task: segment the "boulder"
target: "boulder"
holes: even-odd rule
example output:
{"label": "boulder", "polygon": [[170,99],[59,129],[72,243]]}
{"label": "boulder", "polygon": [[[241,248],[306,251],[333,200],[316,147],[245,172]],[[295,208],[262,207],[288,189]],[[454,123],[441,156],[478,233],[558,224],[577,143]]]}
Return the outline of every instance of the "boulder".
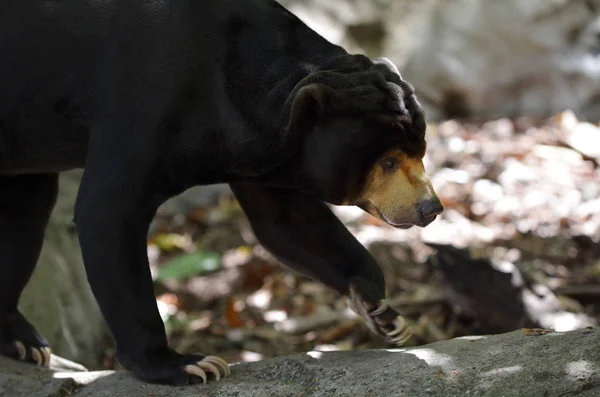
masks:
{"label": "boulder", "polygon": [[46,231],[44,244],[37,267],[20,300],[20,309],[38,330],[50,343],[54,352],[66,358],[80,362],[87,366],[94,367],[100,365],[101,355],[108,336],[108,332],[88,283],[82,260],[80,249],[73,220],[73,209],[82,172],[77,170],[61,174],[59,197]]}
{"label": "boulder", "polygon": [[519,397],[600,396],[600,328],[590,328],[570,332],[558,333],[540,329],[515,331],[501,335],[458,338],[413,348],[401,349],[326,352],[310,352],[256,362],[232,365],[232,376],[219,382],[177,388],[159,385],[144,384],[124,371],[80,372],[42,369],[0,357],[0,395],[15,397],[55,397],[69,395],[77,391],[78,397],[145,397],[149,396],[212,397],[258,396],[299,397],[408,396],[412,397],[485,396]]}
{"label": "boulder", "polygon": [[451,117],[478,116],[489,118],[523,115],[549,116],[570,108],[580,117],[595,122],[600,120],[600,6],[600,0],[508,0],[500,2],[495,0],[414,0],[410,1],[382,0],[342,0],[331,2],[316,0],[279,0],[312,28],[334,43],[344,45],[350,52],[362,52],[372,56],[385,55],[397,64],[405,78],[413,84],[430,120],[438,120]]}

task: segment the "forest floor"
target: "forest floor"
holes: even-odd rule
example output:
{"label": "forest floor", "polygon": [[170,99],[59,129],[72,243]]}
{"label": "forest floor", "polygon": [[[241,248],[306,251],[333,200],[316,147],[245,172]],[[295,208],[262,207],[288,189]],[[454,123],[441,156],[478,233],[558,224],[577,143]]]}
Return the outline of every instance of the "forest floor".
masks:
{"label": "forest floor", "polygon": [[[600,126],[577,121],[569,111],[548,119],[519,118],[488,121],[449,121],[428,126],[428,146],[425,166],[446,211],[426,229],[395,230],[354,207],[336,207],[332,209],[378,261],[386,277],[388,298],[414,327],[413,346],[465,335],[506,332],[524,327],[569,330],[597,324],[600,319]],[[231,362],[248,361],[312,350],[350,350],[388,347],[385,341],[371,334],[362,322],[348,307],[345,298],[323,285],[287,270],[257,242],[234,197],[224,192],[215,205],[200,206],[184,214],[158,213],[155,230],[147,243],[158,301],[172,346],[181,352],[199,352],[218,355]],[[114,368],[113,349],[107,348],[105,368]]]}

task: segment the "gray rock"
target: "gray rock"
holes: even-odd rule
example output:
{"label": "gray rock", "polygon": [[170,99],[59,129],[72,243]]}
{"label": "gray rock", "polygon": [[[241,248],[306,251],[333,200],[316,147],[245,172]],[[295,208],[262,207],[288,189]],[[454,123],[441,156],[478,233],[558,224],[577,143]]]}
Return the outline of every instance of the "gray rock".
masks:
{"label": "gray rock", "polygon": [[495,0],[402,0],[342,0],[331,2],[316,0],[278,0],[315,30],[334,43],[342,45],[352,52],[362,52],[372,56],[386,55],[398,65],[404,77],[413,84],[430,120],[438,120],[447,117],[476,115],[491,118],[527,114],[546,116],[568,109],[593,122],[600,120],[600,0],[508,0],[500,2]]}
{"label": "gray rock", "polygon": [[231,195],[232,193],[228,184],[212,184],[214,185],[196,186],[189,189],[177,196],[171,198],[161,205],[160,212],[165,215],[170,216],[177,214],[184,214],[203,206],[212,206],[218,203],[220,197],[224,195]]}
{"label": "gray rock", "polygon": [[0,358],[0,395],[15,397],[47,397],[62,396],[77,390],[78,397],[131,397],[164,396],[259,397],[404,396],[417,397],[488,396],[511,397],[596,396],[600,395],[600,328],[526,336],[520,330],[501,335],[459,338],[410,349],[370,350],[348,352],[314,352],[270,359],[259,362],[233,365],[232,376],[219,382],[178,388],[144,384],[125,372],[54,372]]}
{"label": "gray rock", "polygon": [[54,353],[89,366],[99,366],[99,357],[108,334],[107,330],[89,286],[83,265],[79,244],[73,222],[73,208],[82,171],[72,171],[61,175],[59,197],[46,232],[43,249],[35,271],[20,300],[20,309],[50,343]]}
{"label": "gray rock", "polygon": [[432,118],[451,116],[476,115],[491,118],[524,114],[551,115],[566,109],[571,109],[581,116],[596,120],[600,119],[600,110],[597,99],[600,92],[600,3],[596,1],[564,0],[532,0],[528,1],[512,0],[500,2],[492,0],[440,2],[428,16],[427,27],[417,51],[411,54],[402,68],[405,75],[422,94],[423,101],[435,111],[429,112]]}

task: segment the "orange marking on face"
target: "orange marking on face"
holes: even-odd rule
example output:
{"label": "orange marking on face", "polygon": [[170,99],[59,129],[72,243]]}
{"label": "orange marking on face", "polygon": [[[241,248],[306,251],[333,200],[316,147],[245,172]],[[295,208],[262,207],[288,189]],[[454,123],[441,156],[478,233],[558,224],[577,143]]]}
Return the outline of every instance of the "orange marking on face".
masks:
{"label": "orange marking on face", "polygon": [[[427,176],[421,158],[409,157],[398,149],[392,149],[379,158],[369,172],[363,189],[354,202],[362,204],[369,213],[389,223],[402,224],[414,224],[418,219],[417,204],[423,201],[435,197],[435,193]],[[394,163],[393,167],[389,166]]]}
{"label": "orange marking on face", "polygon": [[401,170],[407,178],[409,183],[415,188],[419,189],[419,185],[423,182],[415,176],[425,173],[423,165],[421,159],[416,159],[403,155],[403,159],[400,165]]}

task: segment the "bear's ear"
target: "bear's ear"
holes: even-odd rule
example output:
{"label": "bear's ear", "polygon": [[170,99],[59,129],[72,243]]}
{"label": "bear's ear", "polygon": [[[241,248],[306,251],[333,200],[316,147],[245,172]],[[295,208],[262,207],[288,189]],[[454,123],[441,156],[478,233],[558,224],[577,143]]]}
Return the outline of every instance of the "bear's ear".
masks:
{"label": "bear's ear", "polygon": [[314,83],[302,87],[294,96],[291,108],[291,112],[288,129],[291,130],[301,131],[312,126],[324,113],[328,103],[330,88],[324,85]]}
{"label": "bear's ear", "polygon": [[323,114],[327,106],[328,96],[330,88],[324,85],[314,83],[303,87],[299,90],[294,99],[293,106],[293,110],[307,113],[306,116],[318,117]]}

